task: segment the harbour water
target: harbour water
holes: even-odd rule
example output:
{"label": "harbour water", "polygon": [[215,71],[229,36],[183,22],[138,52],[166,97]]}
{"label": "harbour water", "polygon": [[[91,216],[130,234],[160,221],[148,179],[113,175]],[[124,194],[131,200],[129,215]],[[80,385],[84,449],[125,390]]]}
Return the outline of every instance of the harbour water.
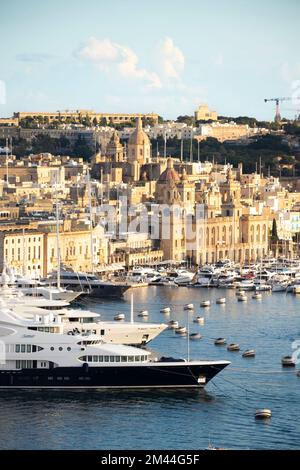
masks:
{"label": "harbour water", "polygon": [[[262,300],[253,300],[251,291],[247,293],[248,302],[238,302],[234,290],[161,287],[157,286],[134,289],[134,308],[136,321],[167,322],[171,319],[177,320],[180,325],[187,325],[188,319],[190,332],[201,332],[202,339],[189,342],[190,358],[201,359],[227,359],[233,363],[221,373],[203,390],[191,390],[73,391],[0,391],[0,449],[204,449],[211,443],[216,446],[234,449],[298,449],[300,444],[300,377],[295,376],[299,365],[294,368],[281,368],[281,357],[293,353],[292,342],[300,339],[300,296],[282,293],[262,293]],[[187,337],[182,337],[171,330],[167,330],[148,345],[151,349],[168,356],[187,357],[188,344]],[[124,312],[128,321],[130,314],[130,296],[128,292],[123,300],[109,301],[86,301],[83,306],[100,313],[103,320],[112,320],[116,312]],[[241,347],[241,352],[228,352],[225,346],[214,346],[214,339],[218,337],[225,337],[228,343],[237,342]],[[267,421],[254,420],[255,409],[264,407],[272,409],[272,418]],[[242,358],[242,351],[249,348],[256,350],[256,358]],[[138,318],[137,313],[145,308],[150,312],[147,319]],[[194,324],[193,320],[198,314],[206,318],[203,325]],[[200,301],[211,299],[211,308],[199,308]],[[184,304],[192,302],[195,307],[194,312],[183,310]],[[171,306],[170,316],[159,312],[163,306]],[[216,305],[217,297],[227,297],[226,305]]]}

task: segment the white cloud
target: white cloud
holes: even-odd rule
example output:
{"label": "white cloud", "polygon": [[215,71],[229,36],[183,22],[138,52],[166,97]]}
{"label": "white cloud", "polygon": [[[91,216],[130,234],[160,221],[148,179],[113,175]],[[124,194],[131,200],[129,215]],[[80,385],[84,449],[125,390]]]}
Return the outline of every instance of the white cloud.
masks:
{"label": "white cloud", "polygon": [[92,37],[76,52],[76,56],[80,58],[91,62],[107,72],[112,72],[116,71],[124,78],[144,81],[147,87],[152,88],[161,88],[161,82],[159,76],[155,73],[139,67],[138,62],[138,57],[134,51],[128,47],[111,41],[110,39],[104,39],[102,40]]}
{"label": "white cloud", "polygon": [[174,79],[179,80],[182,72],[183,72],[185,64],[185,59],[184,55],[180,49],[175,45],[172,38],[167,37],[159,44],[158,48],[157,53],[160,65],[161,65],[163,74],[166,79]]}

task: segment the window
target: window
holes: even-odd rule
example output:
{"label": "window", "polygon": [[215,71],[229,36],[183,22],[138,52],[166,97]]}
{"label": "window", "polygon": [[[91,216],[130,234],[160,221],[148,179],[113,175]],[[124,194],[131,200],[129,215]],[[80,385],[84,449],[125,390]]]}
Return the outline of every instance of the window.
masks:
{"label": "window", "polygon": [[51,349],[49,350],[54,351],[54,347],[53,346],[49,348]]}
{"label": "window", "polygon": [[64,349],[61,347],[59,347],[59,351],[62,351]]}
{"label": "window", "polygon": [[109,356],[104,356],[104,362],[109,362]]}
{"label": "window", "polygon": [[21,353],[25,353],[26,347],[25,343],[24,345],[23,343],[21,346]]}
{"label": "window", "polygon": [[121,362],[127,362],[127,356],[121,356]]}
{"label": "window", "polygon": [[92,362],[92,356],[87,356],[87,360],[88,362]]}
{"label": "window", "polygon": [[93,356],[93,362],[98,362],[99,356]]}
{"label": "window", "polygon": [[134,360],[134,356],[128,356],[128,362],[133,362]]}
{"label": "window", "polygon": [[120,356],[115,356],[115,362],[120,362]]}
{"label": "window", "polygon": [[102,335],[105,335],[105,330],[103,329],[101,329],[100,334],[100,335],[104,336]]}
{"label": "window", "polygon": [[71,351],[71,347],[67,347],[67,351]]}
{"label": "window", "polygon": [[15,349],[16,353],[19,353],[20,351],[20,345],[18,344],[17,343],[15,348],[17,349]]}
{"label": "window", "polygon": [[114,362],[115,361],[115,357],[114,356],[110,356],[110,362]]}

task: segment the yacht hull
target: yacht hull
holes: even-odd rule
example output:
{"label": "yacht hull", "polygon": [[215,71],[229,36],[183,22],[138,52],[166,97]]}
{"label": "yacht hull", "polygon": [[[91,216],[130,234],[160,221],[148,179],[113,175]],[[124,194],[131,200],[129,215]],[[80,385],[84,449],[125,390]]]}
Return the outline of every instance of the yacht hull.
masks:
{"label": "yacht hull", "polygon": [[88,296],[94,298],[121,298],[126,291],[130,288],[130,285],[126,285],[110,284],[106,284],[100,285],[96,287],[92,286],[88,288],[83,287],[79,285],[78,286],[65,284],[64,287],[68,287],[73,290],[77,289],[80,290],[85,289],[81,296]]}
{"label": "yacht hull", "polygon": [[230,363],[226,361],[210,363],[189,363],[182,361],[183,362],[169,363],[161,362],[135,366],[115,366],[87,367],[87,363],[80,367],[58,367],[51,369],[25,369],[13,371],[3,370],[0,373],[0,388],[78,388],[107,388],[111,389],[126,388],[180,388],[191,387],[202,388],[216,375]]}

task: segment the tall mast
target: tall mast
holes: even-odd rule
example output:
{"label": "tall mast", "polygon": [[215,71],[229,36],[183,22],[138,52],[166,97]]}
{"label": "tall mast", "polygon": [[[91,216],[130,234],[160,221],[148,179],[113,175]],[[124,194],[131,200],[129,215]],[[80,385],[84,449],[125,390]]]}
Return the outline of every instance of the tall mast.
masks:
{"label": "tall mast", "polygon": [[7,187],[8,185],[9,180],[8,169],[8,154],[9,150],[8,145],[8,138],[6,138],[6,177]]}
{"label": "tall mast", "polygon": [[57,287],[60,288],[61,284],[61,263],[60,242],[59,221],[59,213],[58,194],[58,190],[59,172],[59,168],[57,168],[56,179],[55,195],[56,211],[56,237],[57,257]]}
{"label": "tall mast", "polygon": [[93,224],[92,207],[91,188],[91,184],[89,168],[87,171],[87,186],[88,192],[89,212],[90,232],[90,241],[91,261],[91,271],[93,275],[94,273],[94,268],[93,249]]}

